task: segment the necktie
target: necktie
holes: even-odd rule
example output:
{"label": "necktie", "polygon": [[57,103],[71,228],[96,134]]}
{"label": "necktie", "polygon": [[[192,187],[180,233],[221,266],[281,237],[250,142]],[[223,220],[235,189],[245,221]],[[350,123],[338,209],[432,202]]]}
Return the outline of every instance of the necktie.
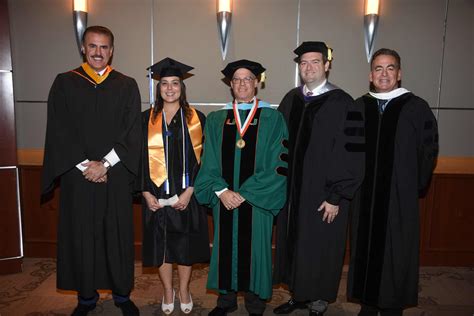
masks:
{"label": "necktie", "polygon": [[379,112],[382,113],[383,113],[387,104],[389,100],[386,100],[378,99],[378,104]]}
{"label": "necktie", "polygon": [[312,91],[308,91],[306,94],[306,96],[308,96],[309,97],[313,95],[313,92]]}

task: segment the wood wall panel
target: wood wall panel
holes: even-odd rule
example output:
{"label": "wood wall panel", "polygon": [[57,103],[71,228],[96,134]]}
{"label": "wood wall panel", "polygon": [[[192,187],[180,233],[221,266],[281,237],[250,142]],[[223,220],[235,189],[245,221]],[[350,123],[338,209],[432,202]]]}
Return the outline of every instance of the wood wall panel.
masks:
{"label": "wood wall panel", "polygon": [[0,166],[17,166],[16,147],[16,138],[15,127],[14,106],[13,87],[12,66],[11,57],[10,34],[7,0],[0,0],[0,136]]}
{"label": "wood wall panel", "polygon": [[12,70],[11,54],[10,33],[9,29],[10,29],[9,21],[7,0],[0,0],[0,70]]}
{"label": "wood wall panel", "polygon": [[23,215],[24,248],[25,256],[34,257],[56,257],[57,223],[59,211],[59,189],[57,189],[45,203],[41,203],[40,185],[41,181],[41,173],[42,167],[34,166],[23,166],[20,171],[21,198]]}
{"label": "wood wall panel", "polygon": [[[471,229],[474,225],[474,210],[467,197],[474,192],[474,175],[451,175],[442,174],[434,176],[426,197],[420,200],[420,210],[421,222],[420,233],[421,238],[420,261],[423,266],[443,265],[452,266],[474,266],[474,241]],[[40,166],[21,166],[21,192],[23,207],[25,256],[34,257],[56,257],[56,239],[59,189],[55,191],[52,199],[41,205],[40,200]],[[136,259],[141,259],[142,231],[141,207],[140,200],[136,199],[133,206],[134,212],[135,248]],[[210,239],[212,243],[212,219],[209,214],[208,220]]]}
{"label": "wood wall panel", "polygon": [[[435,169],[433,173],[436,174],[449,174],[456,175],[454,174],[465,175],[474,175],[474,157],[438,157],[437,162]],[[30,166],[42,166],[44,151],[43,149],[22,148],[18,148],[17,152],[18,162],[19,165]]]}
{"label": "wood wall panel", "polygon": [[0,260],[0,273],[3,274],[17,272],[21,272],[21,264],[22,248],[20,218],[17,189],[17,159],[14,106],[13,87],[9,21],[7,0],[0,0],[0,202]]}
{"label": "wood wall panel", "polygon": [[[24,250],[26,257],[56,257],[57,235],[57,228],[59,213],[59,202],[60,188],[56,188],[49,196],[41,200],[41,194],[40,187],[42,166],[22,166],[20,176],[22,208],[23,212]],[[137,260],[141,260],[142,231],[141,227],[142,223],[141,218],[141,201],[137,199],[133,205],[134,218],[135,254]]]}
{"label": "wood wall panel", "polygon": [[142,216],[141,199],[135,199],[134,202],[133,206],[134,218],[134,226],[135,246],[135,259],[137,260],[141,260],[142,256]]}
{"label": "wood wall panel", "polygon": [[22,259],[18,258],[20,259],[14,259],[10,260],[0,261],[0,268],[1,274],[8,274],[17,273],[22,271]]}
{"label": "wood wall panel", "polygon": [[12,72],[0,72],[0,145],[0,166],[17,166],[16,145],[15,121],[14,110],[13,89]]}
{"label": "wood wall panel", "polygon": [[423,201],[422,206],[421,221],[422,225],[421,234],[421,256],[420,260],[422,265],[472,266],[474,266],[474,235],[471,230],[474,225],[474,207],[469,198],[474,193],[474,175],[448,174],[442,174],[434,176],[426,197]]}
{"label": "wood wall panel", "polygon": [[0,201],[3,201],[0,204],[0,231],[5,238],[0,238],[0,258],[18,257],[21,256],[20,247],[20,230],[18,212],[16,179],[16,169],[0,169]]}
{"label": "wood wall panel", "polygon": [[[474,177],[456,176],[444,175],[446,176],[440,176],[435,179],[433,188],[434,202],[430,209],[431,221],[430,229],[427,233],[429,234],[429,243],[426,250],[459,251],[470,251],[474,243],[474,235],[471,228],[474,227],[474,207],[472,203],[466,203],[470,195],[474,193]],[[449,236],[449,238],[443,238],[443,236]]]}

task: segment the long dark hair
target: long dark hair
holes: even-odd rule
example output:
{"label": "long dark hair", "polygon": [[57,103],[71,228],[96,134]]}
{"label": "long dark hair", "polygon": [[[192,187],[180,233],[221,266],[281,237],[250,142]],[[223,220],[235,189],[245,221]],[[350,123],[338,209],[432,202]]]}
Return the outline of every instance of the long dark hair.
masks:
{"label": "long dark hair", "polygon": [[[192,115],[192,111],[186,97],[186,87],[182,79],[180,78],[179,83],[180,81],[181,93],[179,99],[179,105],[183,108],[184,114],[188,122],[191,119]],[[164,101],[162,97],[161,96],[160,89],[160,85],[161,81],[157,83],[156,90],[156,99],[155,104],[152,110],[152,119],[153,121],[157,118],[155,117],[162,112],[164,105]]]}

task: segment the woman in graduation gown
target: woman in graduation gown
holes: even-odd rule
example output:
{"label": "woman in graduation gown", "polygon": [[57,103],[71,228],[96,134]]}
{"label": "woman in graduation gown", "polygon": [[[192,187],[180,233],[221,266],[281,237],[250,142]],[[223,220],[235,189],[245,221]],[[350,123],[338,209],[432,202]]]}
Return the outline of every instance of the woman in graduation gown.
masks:
{"label": "woman in graduation gown", "polygon": [[[200,164],[205,116],[200,112],[189,106],[186,97],[186,88],[183,80],[192,68],[170,58],[166,58],[149,68],[151,77],[160,79],[157,88],[157,99],[154,107],[143,113],[144,147],[142,157],[141,187],[143,198],[143,266],[159,267],[159,274],[164,287],[162,309],[165,314],[170,314],[174,309],[175,294],[180,300],[180,308],[186,314],[190,313],[193,306],[189,286],[192,264],[209,261],[209,242],[206,210],[197,203],[193,193],[193,183]],[[177,263],[179,278],[179,290],[174,290],[172,282],[172,265]]]}

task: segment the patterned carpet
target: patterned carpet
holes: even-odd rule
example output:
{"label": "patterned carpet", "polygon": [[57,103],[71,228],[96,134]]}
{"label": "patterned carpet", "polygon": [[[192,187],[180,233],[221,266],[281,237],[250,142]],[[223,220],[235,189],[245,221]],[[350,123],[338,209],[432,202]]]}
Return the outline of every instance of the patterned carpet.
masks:
{"label": "patterned carpet", "polygon": [[[57,292],[56,287],[55,261],[50,259],[25,258],[24,263],[24,273],[0,276],[0,316],[15,315],[41,316],[46,315],[69,315],[76,304],[76,295],[72,292]],[[474,268],[424,267],[420,271],[419,305],[414,308],[407,309],[404,315],[411,316],[474,316]],[[161,285],[157,274],[148,270],[144,274],[141,265],[138,261],[135,267],[136,271],[135,288],[132,294],[132,298],[140,309],[142,315],[162,315],[160,307],[162,296]],[[190,287],[194,303],[193,315],[206,315],[215,306],[216,294],[206,290],[205,286],[208,270],[208,265],[194,266]],[[337,301],[331,305],[325,315],[330,316],[338,315],[345,316],[357,315],[358,305],[347,302],[345,295],[347,273],[346,266],[342,277]],[[110,293],[101,291],[101,298],[97,307],[90,315],[121,315],[120,311],[114,306]],[[288,300],[288,293],[282,288],[275,288],[272,299],[268,304],[265,315],[272,315],[272,308]],[[229,315],[247,315],[241,298],[239,298],[239,310]],[[174,315],[180,314],[178,302],[176,302]],[[293,315],[307,315],[307,311],[297,311]],[[177,274],[173,277],[177,280]]]}

